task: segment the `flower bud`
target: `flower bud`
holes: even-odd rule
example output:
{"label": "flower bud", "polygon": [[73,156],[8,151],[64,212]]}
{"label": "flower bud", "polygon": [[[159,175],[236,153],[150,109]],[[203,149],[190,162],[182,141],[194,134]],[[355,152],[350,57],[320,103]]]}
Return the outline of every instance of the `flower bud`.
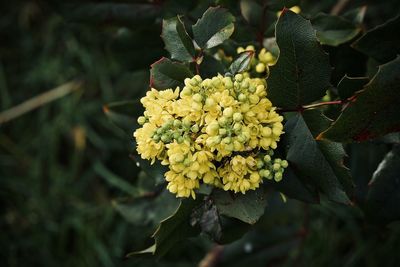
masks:
{"label": "flower bud", "polygon": [[271,161],[271,156],[269,155],[265,155],[263,159],[264,159],[264,161],[268,163],[269,162]]}
{"label": "flower bud", "polygon": [[233,113],[233,109],[230,107],[226,108],[225,108],[223,112],[223,116],[228,117],[232,117]]}
{"label": "flower bud", "polygon": [[259,101],[260,100],[258,96],[253,94],[254,95],[250,95],[249,98],[249,100],[251,104],[257,104]]}
{"label": "flower bud", "polygon": [[265,65],[262,63],[258,63],[256,66],[256,72],[261,73],[263,73],[265,70]]}
{"label": "flower bud", "polygon": [[192,96],[193,100],[194,101],[199,103],[202,102],[202,96],[198,93],[197,93]]}
{"label": "flower bud", "polygon": [[281,167],[279,163],[274,163],[273,166],[273,170],[276,171],[280,170]]}
{"label": "flower bud", "polygon": [[191,131],[194,133],[197,133],[199,130],[199,126],[196,124],[195,124],[191,127]]}
{"label": "flower bud", "polygon": [[288,162],[286,160],[282,160],[281,163],[281,167],[286,168],[288,167]]}
{"label": "flower bud", "polygon": [[233,120],[237,122],[238,122],[242,121],[243,117],[244,116],[240,113],[237,112],[233,114]]}
{"label": "flower bud", "polygon": [[138,124],[140,125],[144,125],[146,121],[146,118],[144,116],[140,116],[137,120]]}
{"label": "flower bud", "polygon": [[242,102],[246,101],[247,98],[245,94],[241,93],[238,95],[238,100]]}
{"label": "flower bud", "polygon": [[277,172],[276,174],[275,172],[274,179],[277,183],[278,182],[282,180],[282,173],[281,172]]}

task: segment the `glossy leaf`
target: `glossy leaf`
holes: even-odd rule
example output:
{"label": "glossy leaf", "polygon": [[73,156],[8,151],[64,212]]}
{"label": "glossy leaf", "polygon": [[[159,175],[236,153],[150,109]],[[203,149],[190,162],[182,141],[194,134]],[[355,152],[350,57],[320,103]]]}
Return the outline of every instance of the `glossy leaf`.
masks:
{"label": "glossy leaf", "polygon": [[194,60],[195,55],[195,51],[192,39],[191,39],[186,31],[183,23],[179,17],[163,20],[162,33],[161,37],[164,41],[166,50],[170,51],[171,58],[176,60],[190,62]]}
{"label": "glossy leaf", "polygon": [[197,22],[193,27],[193,32],[194,38],[199,47],[205,49],[214,47],[222,43],[231,36],[234,30],[234,25],[233,23],[235,20],[234,16],[225,9],[218,7],[210,7]]}
{"label": "glossy leaf", "polygon": [[320,99],[331,85],[329,81],[330,77],[331,69],[328,56],[321,48],[317,41],[314,30],[309,21],[289,10],[285,9],[279,19],[276,26],[276,41],[279,47],[280,53],[276,65],[270,68],[270,76],[268,81],[269,89],[269,97],[274,105],[282,108],[291,109],[296,109],[303,105]]}
{"label": "glossy leaf", "polygon": [[199,203],[198,201],[194,201],[190,199],[185,199],[187,200],[182,200],[179,206],[174,214],[162,221],[153,236],[155,240],[155,244],[148,248],[142,251],[134,252],[127,255],[132,256],[143,253],[151,253],[159,258],[163,256],[177,243],[186,239],[193,236],[197,235],[199,231],[190,225],[190,218],[193,210]]}
{"label": "glossy leaf", "polygon": [[[306,184],[305,181],[295,174],[295,172],[289,164],[289,168],[284,171],[283,178],[280,182],[266,181],[277,190],[287,196],[287,197],[310,203],[319,203],[319,196],[317,191],[315,187],[311,186],[310,184]],[[282,139],[282,144],[286,143]]]}
{"label": "glossy leaf", "polygon": [[324,193],[330,200],[340,203],[349,204],[350,201],[345,192],[346,189],[351,191],[351,181],[348,169],[343,166],[343,157],[345,156],[343,148],[341,144],[330,142],[317,142],[314,138],[315,133],[319,129],[329,125],[326,118],[318,110],[311,110],[303,113],[303,115],[297,114],[289,119],[285,126],[287,142],[287,159],[296,174],[304,180],[316,185],[320,191]]}
{"label": "glossy leaf", "polygon": [[400,54],[400,35],[396,33],[398,33],[400,26],[400,15],[369,31],[354,43],[353,46],[354,48],[371,57],[381,63],[385,63],[396,58],[397,55]]}
{"label": "glossy leaf", "polygon": [[221,190],[214,190],[212,197],[217,207],[220,214],[230,217],[238,219],[249,224],[253,224],[257,222],[260,217],[264,214],[264,210],[266,206],[266,200],[264,195],[264,191],[261,187],[260,189],[247,191],[246,194],[232,194],[228,192]]}
{"label": "glossy leaf", "polygon": [[340,97],[342,100],[346,100],[355,94],[357,91],[362,90],[363,86],[369,82],[369,79],[366,77],[350,77],[346,75],[340,80],[340,81],[337,87],[338,93]]}
{"label": "glossy leaf", "polygon": [[322,45],[323,44],[333,46],[337,46],[341,44],[345,43],[351,40],[358,35],[361,31],[360,27],[345,19],[341,17],[337,16],[328,15],[320,12],[317,16],[312,19],[312,23],[314,27],[317,31],[316,35]]}
{"label": "glossy leaf", "polygon": [[398,58],[384,65],[380,66],[378,72],[370,82],[364,86],[364,90],[359,92],[355,101],[350,103],[330,128],[320,134],[317,139],[329,139],[334,141],[343,142],[361,141],[382,136],[388,133],[400,131],[400,99],[398,95],[400,90],[400,56]]}
{"label": "glossy leaf", "polygon": [[366,210],[369,217],[376,222],[388,223],[395,220],[400,220],[400,205],[399,207],[400,199],[400,147],[396,146],[392,151],[387,154],[376,170],[370,183],[370,189],[368,195],[367,194]]}
{"label": "glossy leaf", "polygon": [[236,59],[232,62],[229,68],[230,73],[234,75],[245,71],[249,69],[251,61],[254,55],[254,51],[245,51],[241,53],[240,53]]}
{"label": "glossy leaf", "polygon": [[151,65],[150,76],[150,86],[159,90],[164,89],[170,88],[174,89],[178,86],[184,86],[184,79],[190,77],[194,77],[189,68],[183,64],[176,62],[174,62],[166,58],[163,58],[156,62]]}

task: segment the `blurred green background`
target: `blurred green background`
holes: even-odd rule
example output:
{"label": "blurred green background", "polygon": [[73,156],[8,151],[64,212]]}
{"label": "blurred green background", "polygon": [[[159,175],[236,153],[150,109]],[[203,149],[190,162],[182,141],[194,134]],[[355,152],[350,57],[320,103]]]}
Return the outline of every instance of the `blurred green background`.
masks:
{"label": "blurred green background", "polygon": [[[0,3],[0,111],[6,110],[20,103],[63,84],[78,80],[83,82],[78,89],[31,112],[0,125],[0,187],[1,209],[0,266],[198,266],[214,266],[212,260],[219,266],[375,266],[384,263],[388,266],[399,266],[400,228],[397,223],[386,227],[366,224],[359,209],[322,202],[322,205],[307,205],[293,200],[284,205],[277,193],[271,193],[265,215],[257,225],[241,239],[221,249],[203,236],[189,241],[172,250],[165,259],[156,262],[153,258],[124,259],[127,252],[143,249],[152,244],[151,236],[160,220],[172,213],[177,204],[175,197],[162,191],[162,176],[156,167],[151,168],[145,163],[135,161],[133,140],[130,135],[116,127],[104,113],[104,106],[111,102],[139,99],[148,87],[149,65],[166,54],[160,35],[162,18],[180,14],[193,23],[209,5],[220,4],[229,8],[241,24],[238,1],[215,1],[156,0],[152,1],[116,1],[112,2],[60,1],[17,1]],[[362,192],[379,162],[389,149],[387,145],[365,143],[349,147],[348,152],[358,156],[350,163],[362,199]],[[372,5],[367,14],[367,28],[379,24],[396,14],[397,0],[387,1],[353,1],[352,6]],[[336,1],[301,1],[300,6],[311,14],[321,11],[329,12]],[[237,28],[234,38],[237,44],[245,44],[254,38],[244,25]],[[126,121],[135,127],[135,118],[123,117]],[[130,112],[140,113],[139,107]]]}

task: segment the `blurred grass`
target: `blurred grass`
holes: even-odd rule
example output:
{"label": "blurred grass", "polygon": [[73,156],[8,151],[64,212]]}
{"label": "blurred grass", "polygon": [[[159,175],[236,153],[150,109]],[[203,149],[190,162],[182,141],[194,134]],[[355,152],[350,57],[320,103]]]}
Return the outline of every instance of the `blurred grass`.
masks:
{"label": "blurred grass", "polygon": [[[236,1],[200,1],[198,5],[191,1],[166,1],[161,10],[157,0],[152,5],[143,1],[96,4],[91,3],[46,1],[17,1],[12,4],[0,3],[0,111],[6,110],[20,103],[72,80],[79,79],[84,81],[82,88],[0,126],[0,185],[1,213],[0,266],[195,266],[213,246],[203,237],[184,242],[160,263],[148,258],[123,260],[127,252],[143,249],[152,244],[151,236],[159,220],[168,215],[176,206],[175,197],[162,191],[162,177],[157,167],[152,168],[145,162],[134,163],[129,155],[134,149],[133,139],[110,122],[103,112],[103,106],[111,102],[137,99],[145,93],[148,83],[148,66],[165,54],[160,37],[160,19],[178,13],[187,13],[190,20],[199,15],[211,3],[217,2],[237,8]],[[396,252],[400,247],[400,233],[399,224],[388,227],[373,227],[366,224],[356,208],[335,205],[307,206],[291,200],[285,206],[276,195],[271,195],[266,214],[253,230],[231,245],[225,246],[219,266],[266,266],[277,265],[296,266],[376,266],[384,261],[395,267],[399,260]],[[352,154],[360,154],[363,158],[351,162],[356,181],[360,180],[364,190],[374,168],[366,170],[365,166],[376,166],[389,148],[370,145],[352,147]],[[123,211],[125,218],[117,212]]]}

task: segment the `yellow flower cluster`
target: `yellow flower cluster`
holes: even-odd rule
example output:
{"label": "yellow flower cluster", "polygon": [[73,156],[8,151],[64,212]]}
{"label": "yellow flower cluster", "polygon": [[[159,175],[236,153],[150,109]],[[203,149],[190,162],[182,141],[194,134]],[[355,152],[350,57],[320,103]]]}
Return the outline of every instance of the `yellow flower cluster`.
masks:
{"label": "yellow flower cluster", "polygon": [[199,75],[185,79],[185,85],[182,89],[178,88],[159,91],[153,88],[140,100],[145,109],[144,115],[137,120],[143,126],[135,131],[134,136],[137,142],[137,150],[143,159],[160,160],[162,164],[169,166],[169,170],[165,175],[168,184],[167,189],[179,197],[195,197],[195,191],[201,183],[208,184],[227,190],[244,193],[248,190],[253,190],[259,187],[264,178],[281,181],[283,171],[288,165],[285,160],[271,158],[282,133],[283,127],[282,123],[283,117],[278,114],[267,97],[267,91],[265,79],[244,77],[246,75],[238,74],[233,77],[226,77],[219,75],[210,79],[202,79]]}

